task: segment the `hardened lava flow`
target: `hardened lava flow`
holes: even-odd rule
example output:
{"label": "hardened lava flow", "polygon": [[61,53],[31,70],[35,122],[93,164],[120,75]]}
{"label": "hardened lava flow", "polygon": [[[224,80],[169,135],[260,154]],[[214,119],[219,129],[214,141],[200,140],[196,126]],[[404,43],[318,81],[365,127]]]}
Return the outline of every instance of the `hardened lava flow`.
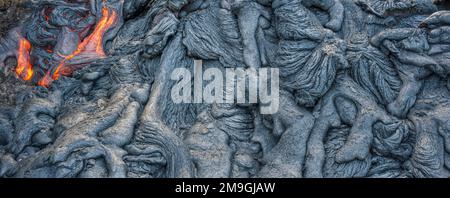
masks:
{"label": "hardened lava flow", "polygon": [[[149,0],[0,0],[0,178],[126,178],[302,178],[450,178],[450,7],[446,1],[428,0]],[[272,106],[277,107],[271,111],[261,110]],[[272,71],[266,77],[262,71]]]}

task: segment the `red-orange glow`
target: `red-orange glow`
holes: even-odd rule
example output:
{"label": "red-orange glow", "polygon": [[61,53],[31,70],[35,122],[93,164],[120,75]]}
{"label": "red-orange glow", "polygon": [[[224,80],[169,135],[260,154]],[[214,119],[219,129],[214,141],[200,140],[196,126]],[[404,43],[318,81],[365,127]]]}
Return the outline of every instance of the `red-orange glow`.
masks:
{"label": "red-orange glow", "polygon": [[44,87],[48,87],[53,81],[53,79],[49,78],[49,75],[48,74],[44,76],[38,83],[38,85]]}
{"label": "red-orange glow", "polygon": [[30,55],[31,45],[29,41],[23,38],[22,37],[19,41],[19,48],[18,53],[17,66],[15,70],[16,75],[24,80],[28,81],[32,78],[34,73],[33,70],[32,66],[30,62]]}
{"label": "red-orange glow", "polygon": [[84,39],[78,46],[75,52],[70,55],[66,56],[65,59],[61,62],[53,75],[53,79],[55,80],[59,79],[61,67],[65,67],[65,62],[74,58],[74,57],[83,53],[94,53],[101,58],[106,56],[103,47],[103,37],[107,30],[109,30],[111,26],[116,22],[117,16],[116,12],[112,10],[111,11],[107,8],[104,7],[102,10],[102,17],[95,28],[91,35]]}
{"label": "red-orange glow", "polygon": [[47,73],[45,77],[38,84],[47,88],[53,80],[57,80],[61,75],[71,75],[73,69],[69,68],[66,68],[66,62],[80,55],[87,54],[95,55],[99,58],[104,58],[106,55],[104,51],[103,44],[103,39],[104,35],[116,22],[118,17],[116,12],[112,9],[106,7],[102,7],[102,16],[92,33],[87,37],[78,45],[76,50],[71,54],[63,57],[64,59],[60,61],[53,74]]}

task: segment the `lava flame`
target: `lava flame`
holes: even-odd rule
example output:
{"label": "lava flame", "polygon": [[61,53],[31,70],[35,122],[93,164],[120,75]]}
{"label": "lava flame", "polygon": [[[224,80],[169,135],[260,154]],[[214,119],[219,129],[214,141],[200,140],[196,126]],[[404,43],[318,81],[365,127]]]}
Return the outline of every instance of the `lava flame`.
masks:
{"label": "lava flame", "polygon": [[41,86],[48,87],[53,81],[58,79],[62,75],[67,76],[72,74],[74,68],[66,67],[66,62],[69,61],[78,56],[86,54],[89,55],[86,57],[91,57],[95,54],[95,57],[102,58],[106,57],[103,46],[103,38],[105,33],[114,25],[117,20],[117,13],[112,9],[106,7],[102,7],[102,17],[99,21],[92,33],[87,37],[78,45],[76,50],[71,54],[67,56],[62,56],[63,58],[55,69],[53,74],[51,74],[52,69],[49,70],[44,77],[37,83]]}
{"label": "lava flame", "polygon": [[30,53],[31,45],[29,41],[23,38],[20,38],[19,43],[18,57],[17,62],[17,66],[15,70],[16,75],[24,80],[28,81],[29,79],[30,81],[33,76],[33,70],[32,66],[30,62]]}

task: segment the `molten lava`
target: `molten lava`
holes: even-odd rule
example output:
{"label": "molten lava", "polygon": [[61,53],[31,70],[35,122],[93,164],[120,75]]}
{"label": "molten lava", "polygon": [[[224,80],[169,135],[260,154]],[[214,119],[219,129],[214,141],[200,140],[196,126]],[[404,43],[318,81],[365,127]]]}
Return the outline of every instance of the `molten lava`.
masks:
{"label": "molten lava", "polygon": [[29,41],[23,38],[20,38],[19,43],[18,57],[17,62],[17,66],[15,70],[16,75],[26,81],[31,80],[34,74],[32,66],[30,62],[30,53],[31,45]]}
{"label": "molten lava", "polygon": [[104,58],[106,55],[103,48],[103,39],[104,35],[116,22],[118,17],[116,12],[112,9],[106,7],[102,7],[102,16],[92,33],[87,37],[78,45],[76,50],[72,54],[65,56],[61,55],[63,59],[59,63],[53,73],[51,75],[52,69],[48,70],[46,74],[38,83],[41,86],[48,87],[53,81],[58,79],[62,75],[66,76],[71,75],[74,69],[66,65],[67,61],[71,60],[78,56],[87,55],[88,58],[94,56],[97,58]]}

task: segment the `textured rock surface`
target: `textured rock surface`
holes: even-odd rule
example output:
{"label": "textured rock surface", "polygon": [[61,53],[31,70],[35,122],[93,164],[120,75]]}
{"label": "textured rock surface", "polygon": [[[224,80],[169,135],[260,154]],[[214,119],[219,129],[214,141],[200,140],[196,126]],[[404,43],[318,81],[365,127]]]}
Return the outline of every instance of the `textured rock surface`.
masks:
{"label": "textured rock surface", "polygon": [[[0,1],[0,138],[0,177],[137,177],[141,178],[182,177],[306,177],[323,178],[378,177],[401,178],[450,177],[450,18],[450,7],[446,1],[420,0],[143,0],[48,0]],[[171,100],[171,90],[176,82],[170,79],[172,72],[179,67],[194,72],[194,60],[203,60],[203,68],[250,68],[271,67],[280,69],[280,107],[277,113],[265,116],[259,112],[259,104],[177,104]],[[23,63],[24,57],[19,50],[23,39],[29,41],[28,61],[33,65],[33,77],[27,80],[22,73],[17,74],[17,65]],[[49,76],[53,78],[46,88],[39,86]]]}

